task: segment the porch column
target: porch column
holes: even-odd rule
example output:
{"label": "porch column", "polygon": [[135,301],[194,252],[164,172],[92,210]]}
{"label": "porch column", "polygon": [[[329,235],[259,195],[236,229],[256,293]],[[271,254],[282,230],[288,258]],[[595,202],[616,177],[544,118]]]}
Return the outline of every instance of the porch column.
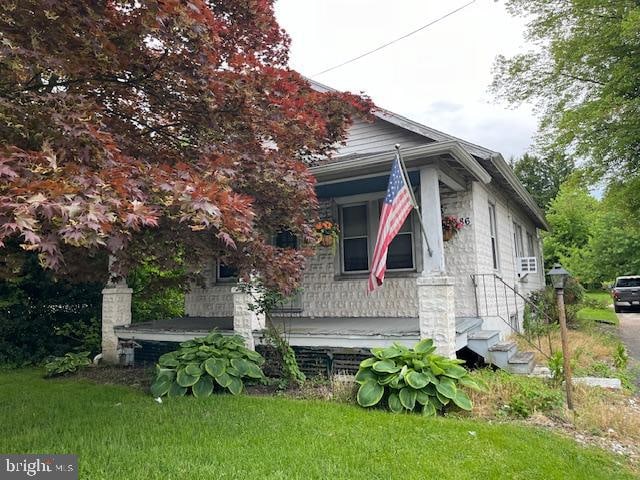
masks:
{"label": "porch column", "polygon": [[429,256],[427,245],[423,237],[422,239],[423,251],[423,275],[445,274],[444,248],[442,234],[442,220],[439,187],[438,170],[434,167],[427,167],[420,170],[420,185],[422,222],[424,226],[429,245],[433,254]]}
{"label": "porch column", "polygon": [[251,299],[251,295],[243,291],[237,287],[232,287],[233,305],[233,321],[234,331],[245,339],[247,348],[255,351],[255,346],[253,334],[253,330],[263,330],[265,327],[265,321],[264,314],[258,314],[250,309]]}
{"label": "porch column", "polygon": [[438,353],[451,358],[455,358],[456,348],[454,282],[454,278],[441,275],[417,277],[420,339],[429,338],[433,339]]}
{"label": "porch column", "polygon": [[432,338],[439,354],[449,357],[455,357],[455,304],[454,291],[455,278],[446,275],[442,231],[442,223],[438,171],[436,167],[427,167],[420,170],[421,208],[422,220],[431,251],[431,255],[423,237],[422,242],[423,270],[421,276],[417,278],[418,307],[420,338]]}
{"label": "porch column", "polygon": [[132,315],[131,311],[132,289],[127,287],[126,282],[123,281],[117,284],[109,283],[102,291],[102,349],[103,361],[107,363],[117,364],[119,362],[118,351],[118,339],[114,330],[114,326],[131,324]]}

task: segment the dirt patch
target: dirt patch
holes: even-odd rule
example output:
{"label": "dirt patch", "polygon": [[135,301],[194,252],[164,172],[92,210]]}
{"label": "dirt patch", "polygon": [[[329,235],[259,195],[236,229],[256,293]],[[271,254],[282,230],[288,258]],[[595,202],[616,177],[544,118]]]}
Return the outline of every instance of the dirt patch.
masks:
{"label": "dirt patch", "polygon": [[130,367],[104,366],[92,366],[79,371],[76,378],[88,380],[96,383],[108,385],[121,385],[139,389],[144,391],[148,391],[154,376],[152,368]]}

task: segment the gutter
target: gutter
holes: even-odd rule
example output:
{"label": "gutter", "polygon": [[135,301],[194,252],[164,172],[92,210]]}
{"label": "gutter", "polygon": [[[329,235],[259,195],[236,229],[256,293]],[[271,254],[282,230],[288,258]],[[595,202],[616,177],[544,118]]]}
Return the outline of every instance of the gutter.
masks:
{"label": "gutter", "polygon": [[[402,155],[407,167],[413,167],[429,163],[427,157],[436,157],[444,155],[450,155],[461,165],[477,180],[485,184],[491,183],[491,175],[456,141],[445,141],[407,148],[402,150]],[[341,178],[347,178],[360,170],[367,173],[377,170],[382,172],[389,169],[391,164],[395,157],[394,152],[390,151],[359,158],[340,160],[330,163],[308,168],[319,182]]]}

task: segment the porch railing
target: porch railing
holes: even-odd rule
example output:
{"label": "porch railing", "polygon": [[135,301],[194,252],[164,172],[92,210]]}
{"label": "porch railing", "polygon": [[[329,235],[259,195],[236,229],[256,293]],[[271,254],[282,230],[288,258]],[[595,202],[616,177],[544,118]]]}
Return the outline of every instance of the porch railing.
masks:
{"label": "porch railing", "polygon": [[[556,323],[543,309],[528,298],[524,296],[495,273],[486,274],[472,274],[471,278],[473,282],[477,315],[481,317],[494,317],[499,319],[507,325],[513,333],[524,340],[548,359],[553,352],[551,340],[551,326]],[[528,315],[530,321],[542,326],[535,334],[521,330],[519,322],[519,302],[524,306],[523,316]],[[543,336],[547,338],[549,354],[542,349]]]}

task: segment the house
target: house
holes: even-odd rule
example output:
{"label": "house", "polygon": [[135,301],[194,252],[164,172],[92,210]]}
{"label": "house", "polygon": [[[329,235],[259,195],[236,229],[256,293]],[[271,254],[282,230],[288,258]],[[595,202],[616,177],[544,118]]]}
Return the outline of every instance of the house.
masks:
{"label": "house", "polygon": [[[310,169],[315,176],[322,217],[340,223],[341,235],[336,249],[319,247],[315,256],[308,260],[301,293],[273,315],[302,360],[336,369],[352,369],[366,349],[398,342],[411,346],[422,338],[434,338],[439,351],[452,357],[466,347],[496,365],[514,371],[529,371],[533,366],[533,353],[518,352],[508,338],[522,329],[525,300],[529,293],[545,286],[539,231],[547,228],[545,217],[500,154],[417,123],[389,111],[378,110],[373,123],[356,121],[334,158]],[[248,309],[248,296],[234,286],[233,271],[221,264],[212,266],[205,288],[195,288],[186,295],[185,318],[130,325],[126,312],[130,294],[125,286],[105,290],[103,325],[107,354],[114,356],[118,340],[134,340],[144,347],[136,352],[136,358],[151,360],[160,353],[176,347],[174,343],[198,336],[215,327],[226,333],[237,333],[245,337],[249,346],[261,349],[265,320]],[[369,295],[366,290],[369,265],[377,232],[380,201],[384,197],[396,144],[400,145],[410,180],[419,203],[429,249],[421,233],[416,212],[411,214],[390,249],[385,285]],[[451,240],[443,240],[442,217],[452,215],[466,224]],[[313,83],[315,89],[323,90],[329,87]]]}

